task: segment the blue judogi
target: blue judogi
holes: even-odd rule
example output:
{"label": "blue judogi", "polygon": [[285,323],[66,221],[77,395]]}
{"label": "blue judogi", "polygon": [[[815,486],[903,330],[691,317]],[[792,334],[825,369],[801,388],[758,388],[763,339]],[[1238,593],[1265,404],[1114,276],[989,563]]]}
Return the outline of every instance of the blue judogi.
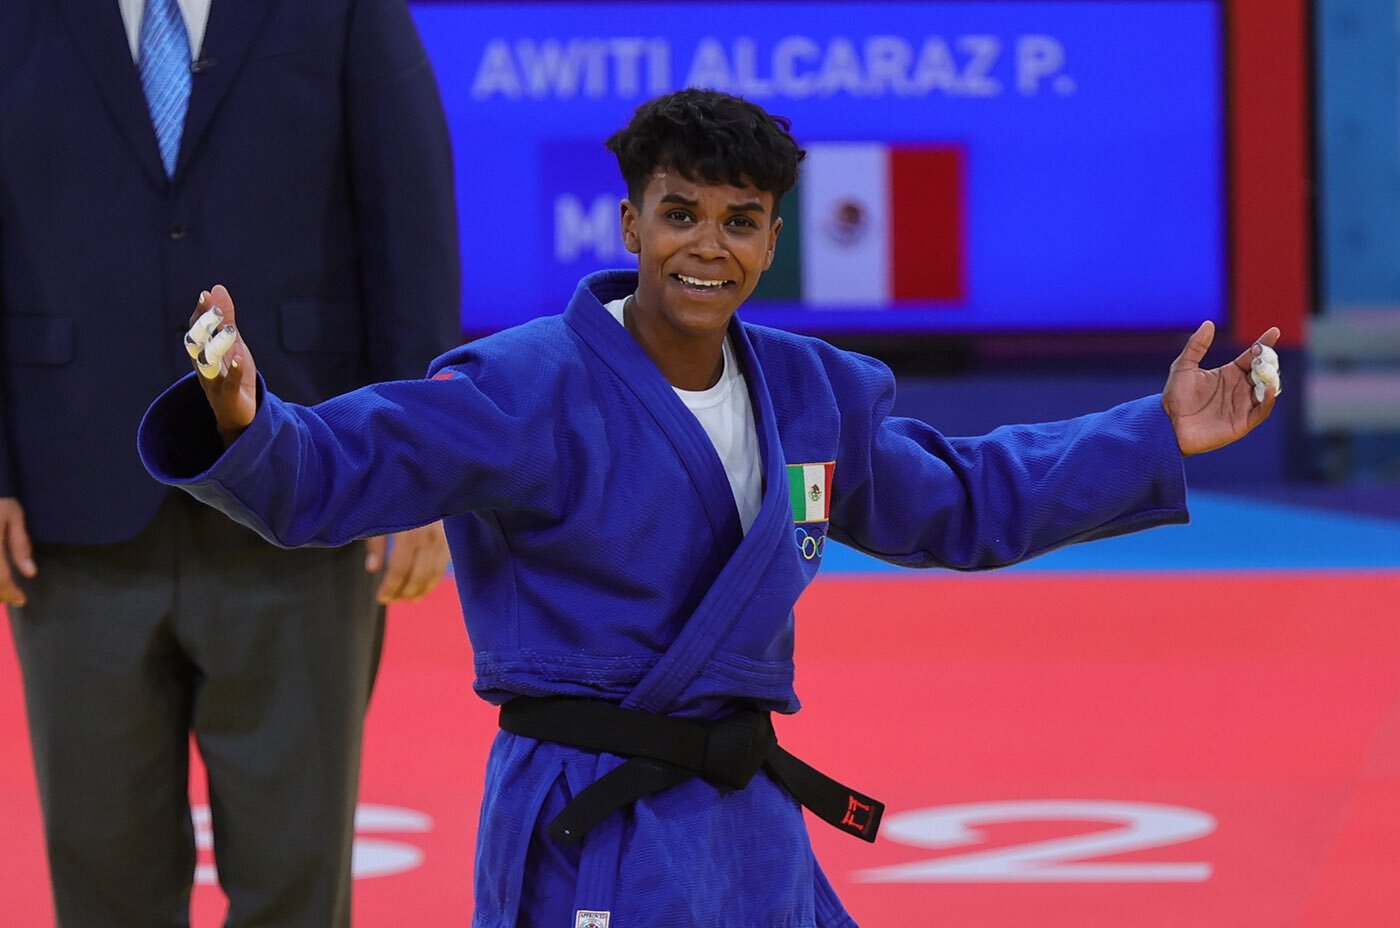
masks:
{"label": "blue judogi", "polygon": [[[1172,428],[1157,396],[1065,422],[1003,428],[981,438],[947,438],[922,422],[889,416],[895,381],[883,364],[806,337],[734,321],[730,331],[749,385],[763,464],[765,495],[752,527],[743,534],[726,474],[705,431],[604,303],[635,292],[636,272],[607,270],[584,279],[564,315],[536,320],[447,353],[432,364],[430,380],[376,384],[307,409],[266,394],[247,433],[223,451],[201,390],[192,377],[179,382],[153,403],[140,430],[140,449],[149,470],[284,545],[332,544],[445,519],[476,666],[476,690],[494,704],[518,695],[584,695],[654,712],[711,718],[743,699],[782,713],[799,708],[793,688],[793,605],[820,567],[825,536],[910,568],[992,569],[1063,545],[1186,520],[1183,468]],[[579,851],[555,845],[542,831],[555,811],[622,759],[503,733],[492,747],[479,832],[474,926],[572,925],[575,910],[609,911],[610,928],[743,925],[753,928],[808,928],[852,925],[812,856],[800,807],[761,772],[747,789],[731,790],[697,779],[643,799],[589,833]],[[788,465],[834,463],[827,521],[797,523],[789,497]]]}

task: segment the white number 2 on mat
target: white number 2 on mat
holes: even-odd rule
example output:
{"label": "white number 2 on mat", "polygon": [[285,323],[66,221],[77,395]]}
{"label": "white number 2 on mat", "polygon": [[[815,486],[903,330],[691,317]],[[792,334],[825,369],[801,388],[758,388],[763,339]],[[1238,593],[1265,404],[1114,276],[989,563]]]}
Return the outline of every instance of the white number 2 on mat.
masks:
{"label": "white number 2 on mat", "polygon": [[938,849],[973,846],[983,842],[977,826],[1038,822],[1085,822],[1086,833],[869,869],[853,874],[857,881],[889,883],[956,882],[1201,882],[1210,878],[1211,864],[1200,862],[1104,861],[1100,858],[1180,844],[1208,835],[1215,829],[1215,818],[1199,810],[1158,804],[1100,800],[1013,800],[932,807],[886,815],[880,830],[881,838],[916,847]]}

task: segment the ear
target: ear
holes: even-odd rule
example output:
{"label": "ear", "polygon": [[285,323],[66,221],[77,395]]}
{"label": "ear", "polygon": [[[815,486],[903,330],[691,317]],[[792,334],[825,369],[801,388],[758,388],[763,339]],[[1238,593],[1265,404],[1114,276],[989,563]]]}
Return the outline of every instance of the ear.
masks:
{"label": "ear", "polygon": [[623,244],[627,251],[633,254],[640,254],[640,239],[637,229],[638,211],[629,198],[620,202],[621,218],[621,231]]}
{"label": "ear", "polygon": [[770,269],[775,257],[777,243],[779,234],[783,225],[783,221],[780,216],[774,222],[770,231],[770,236],[767,245],[766,253],[762,270],[765,272]]}

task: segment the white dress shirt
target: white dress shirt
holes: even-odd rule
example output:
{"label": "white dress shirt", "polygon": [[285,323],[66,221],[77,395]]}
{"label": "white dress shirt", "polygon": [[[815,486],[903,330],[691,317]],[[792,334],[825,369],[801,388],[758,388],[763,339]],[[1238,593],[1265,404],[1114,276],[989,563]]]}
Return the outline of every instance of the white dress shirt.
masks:
{"label": "white dress shirt", "polygon": [[[192,58],[198,58],[204,37],[212,0],[176,0],[185,23],[190,44]],[[119,5],[126,29],[129,46],[133,60],[139,62],[139,42],[140,26],[146,0],[118,0]]]}

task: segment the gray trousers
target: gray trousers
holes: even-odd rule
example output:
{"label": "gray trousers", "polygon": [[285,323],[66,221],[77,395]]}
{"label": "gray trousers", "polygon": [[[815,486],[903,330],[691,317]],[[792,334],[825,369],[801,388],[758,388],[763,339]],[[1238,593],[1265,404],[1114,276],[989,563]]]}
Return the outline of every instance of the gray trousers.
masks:
{"label": "gray trousers", "polygon": [[349,925],[353,822],[364,717],[382,642],[383,610],[372,599],[378,577],[365,573],[363,543],[336,549],[281,550],[178,491],[167,500],[153,524],[130,542],[99,546],[41,545],[35,550],[39,576],[25,583],[29,605],[9,612],[24,684],[58,923],[65,928],[187,926],[195,853],[187,786],[191,732],[206,763],[217,869],[229,902],[228,927]]}

